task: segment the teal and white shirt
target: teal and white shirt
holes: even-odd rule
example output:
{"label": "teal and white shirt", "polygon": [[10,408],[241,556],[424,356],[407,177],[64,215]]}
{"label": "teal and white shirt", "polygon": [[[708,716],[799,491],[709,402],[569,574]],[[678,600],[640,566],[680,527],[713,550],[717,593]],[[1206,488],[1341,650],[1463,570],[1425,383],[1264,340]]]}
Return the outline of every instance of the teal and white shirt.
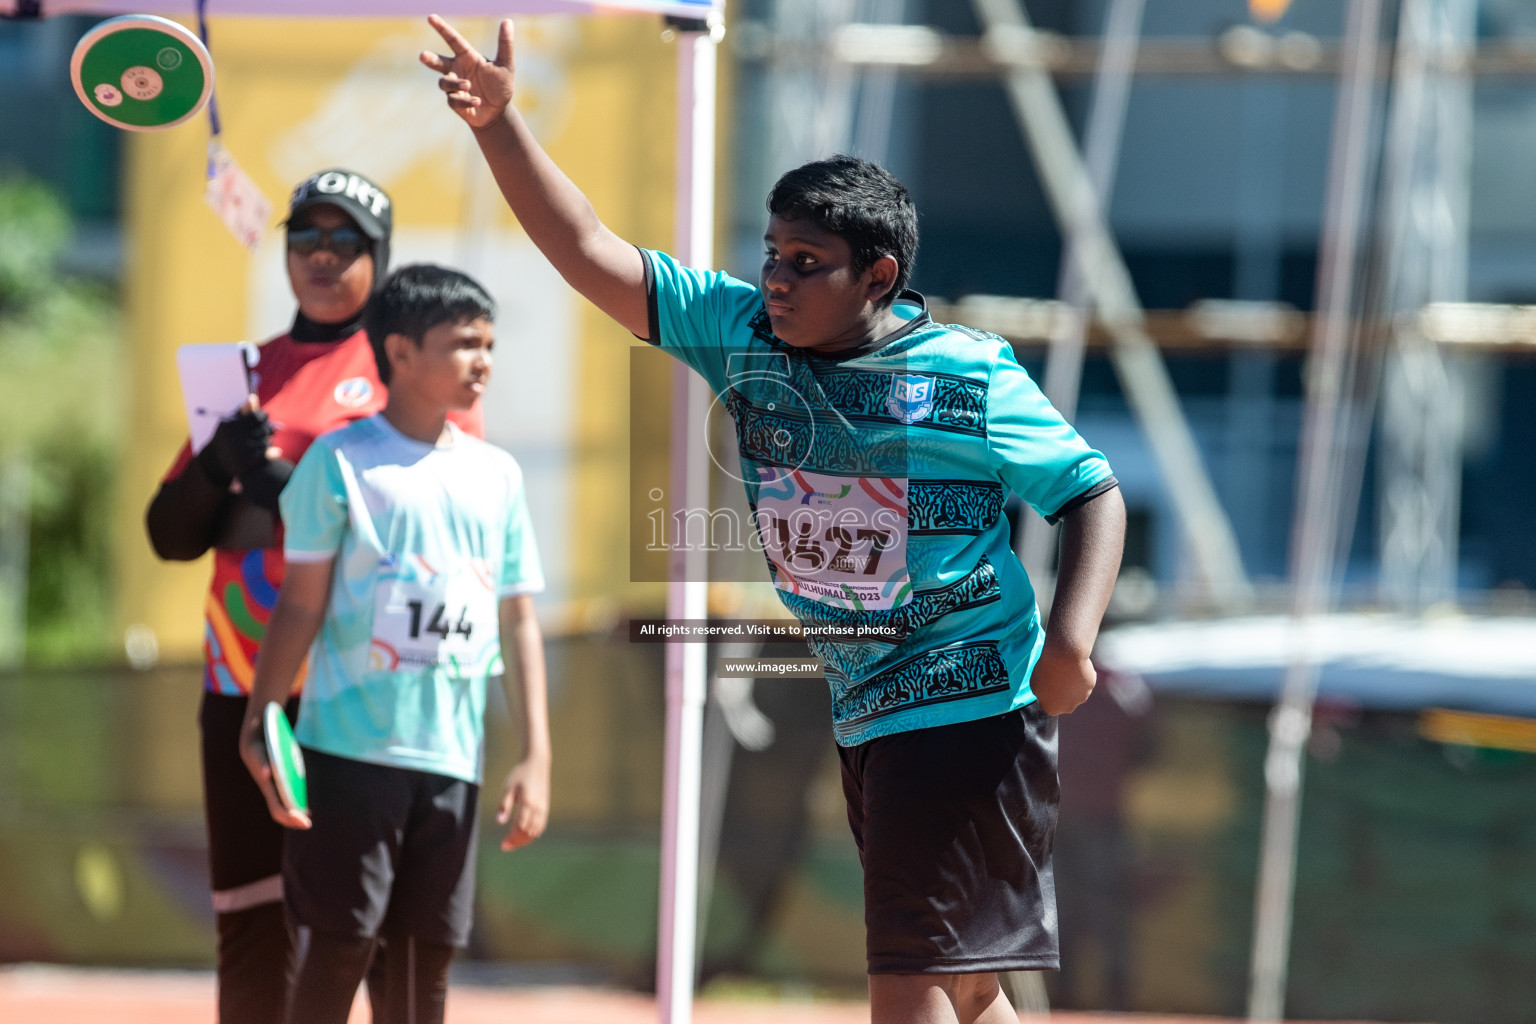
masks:
{"label": "teal and white shirt", "polygon": [[1108,463],[1067,425],[997,335],[931,321],[920,295],[907,291],[893,307],[908,325],[867,348],[824,357],[775,340],[757,287],[722,273],[690,270],[665,254],[643,249],[650,300],[650,339],[700,373],[733,416],[747,497],[774,584],[783,603],[809,631],[812,650],[826,663],[837,741],[848,747],[879,736],[997,715],[1033,702],[1029,679],[1045,639],[1032,587],[1010,547],[1010,529],[1002,507],[1010,489],[1049,519],[1116,485]]}
{"label": "teal and white shirt", "polygon": [[302,458],[280,498],[288,562],[336,561],[324,623],[313,645],[296,734],[302,746],[339,756],[480,782],[487,677],[501,672],[498,607],[501,598],[544,589],[520,466],[509,453],[449,426],[450,442],[437,446],[405,437],[379,413],[319,437]]}

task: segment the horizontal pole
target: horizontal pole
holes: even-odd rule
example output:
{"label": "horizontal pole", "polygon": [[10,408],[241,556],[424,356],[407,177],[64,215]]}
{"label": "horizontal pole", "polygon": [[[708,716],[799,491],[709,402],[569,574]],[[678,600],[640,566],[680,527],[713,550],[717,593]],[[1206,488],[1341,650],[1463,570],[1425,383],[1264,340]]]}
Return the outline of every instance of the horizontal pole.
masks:
{"label": "horizontal pole", "polygon": [[[1062,77],[1093,77],[1103,45],[1097,36],[1068,36],[1044,30],[1029,30],[1003,45],[974,36],[955,36],[921,25],[849,24],[820,44],[777,38],[761,23],[739,23],[735,30],[735,55],[746,62],[813,63],[829,59],[851,65],[889,67],[918,78],[963,80],[994,79],[1020,69],[1043,70]],[[1141,40],[1132,69],[1139,76],[1224,77],[1259,75],[1337,78],[1341,68],[1340,47],[1337,39],[1320,38],[1297,32],[1273,33],[1244,25],[1210,37],[1154,37]],[[1429,71],[1477,77],[1536,77],[1536,45],[1521,43],[1486,43]],[[1376,63],[1380,77],[1390,73],[1390,47],[1383,47]]]}
{"label": "horizontal pole", "polygon": [[[1302,353],[1308,350],[1313,315],[1282,304],[1214,301],[1180,310],[1149,310],[1144,315],[1144,330],[1158,348],[1167,351],[1258,350]],[[1536,353],[1536,306],[1469,303],[1434,303],[1414,314],[1416,334],[1435,344],[1467,353]],[[954,302],[929,298],[929,310],[936,321],[957,322],[1000,335],[1020,347],[1045,346],[1062,326],[1063,319],[1081,315],[1073,306],[1057,300],[996,296],[969,296]],[[1384,319],[1350,320],[1352,330],[1367,330],[1367,337],[1384,337],[1398,322]],[[1087,341],[1090,348],[1103,348],[1113,343],[1109,329],[1096,319],[1089,326]]]}

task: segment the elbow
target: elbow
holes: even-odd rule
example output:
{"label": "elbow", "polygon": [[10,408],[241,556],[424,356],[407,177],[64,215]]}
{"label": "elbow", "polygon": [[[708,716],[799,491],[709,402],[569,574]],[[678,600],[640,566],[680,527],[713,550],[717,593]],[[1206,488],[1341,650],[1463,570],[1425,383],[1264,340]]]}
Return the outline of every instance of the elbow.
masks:
{"label": "elbow", "polygon": [[152,548],[157,556],[164,561],[187,562],[195,561],[208,551],[207,547],[199,547],[172,539],[158,538],[151,532],[150,539]]}
{"label": "elbow", "polygon": [[195,545],[188,543],[185,538],[164,529],[162,524],[152,513],[146,516],[146,530],[151,547],[158,558],[167,561],[192,561],[199,557],[204,551],[195,549]]}
{"label": "elbow", "polygon": [[198,534],[207,532],[194,529],[185,516],[179,514],[162,489],[151,503],[145,514],[145,526],[151,548],[161,560],[185,562],[193,561],[201,557],[211,547],[211,539]]}

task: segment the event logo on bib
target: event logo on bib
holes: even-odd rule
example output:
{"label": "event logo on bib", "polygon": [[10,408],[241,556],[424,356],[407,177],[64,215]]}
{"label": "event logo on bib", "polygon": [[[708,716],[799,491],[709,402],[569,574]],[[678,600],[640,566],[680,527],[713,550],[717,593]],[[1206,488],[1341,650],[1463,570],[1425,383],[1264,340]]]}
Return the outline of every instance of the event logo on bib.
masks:
{"label": "event logo on bib", "polygon": [[340,405],[351,408],[356,408],[364,405],[370,400],[373,394],[372,383],[365,377],[354,377],[342,381],[336,385],[333,394],[334,400]]}
{"label": "event logo on bib", "polygon": [[891,391],[886,404],[887,409],[893,417],[905,424],[911,424],[926,418],[933,409],[935,377],[915,375],[893,375]]}
{"label": "event logo on bib", "polygon": [[814,503],[818,505],[829,505],[846,497],[852,491],[852,484],[843,484],[836,492],[828,491],[807,491],[803,494],[800,503],[808,506]]}

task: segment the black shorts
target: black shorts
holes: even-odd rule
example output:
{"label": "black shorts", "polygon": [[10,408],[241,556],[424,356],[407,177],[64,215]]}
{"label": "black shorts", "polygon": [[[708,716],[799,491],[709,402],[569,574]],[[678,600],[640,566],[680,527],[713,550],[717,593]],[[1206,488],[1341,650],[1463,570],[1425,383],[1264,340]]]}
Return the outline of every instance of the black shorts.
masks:
{"label": "black shorts", "polygon": [[903,732],[839,750],[848,817],[864,870],[867,961],[870,974],[947,974],[1059,968],[1059,948],[1051,855],[1060,793],[1056,765],[1056,720],[1032,704],[1022,709],[975,721]]}
{"label": "black shorts", "polygon": [[479,788],[476,784],[442,775],[359,761],[304,749],[312,829],[288,831],[283,860],[283,875],[289,910],[296,923],[324,933],[366,938],[397,934],[443,945],[466,946],[472,921]]}
{"label": "black shorts", "polygon": [[[283,900],[281,873],[284,828],[273,821],[259,789],[240,756],[237,743],[248,702],[246,697],[204,692],[199,712],[205,811],[208,835],[210,874],[214,908],[217,913],[234,913]],[[288,704],[290,721],[295,717],[298,705],[297,697]]]}

